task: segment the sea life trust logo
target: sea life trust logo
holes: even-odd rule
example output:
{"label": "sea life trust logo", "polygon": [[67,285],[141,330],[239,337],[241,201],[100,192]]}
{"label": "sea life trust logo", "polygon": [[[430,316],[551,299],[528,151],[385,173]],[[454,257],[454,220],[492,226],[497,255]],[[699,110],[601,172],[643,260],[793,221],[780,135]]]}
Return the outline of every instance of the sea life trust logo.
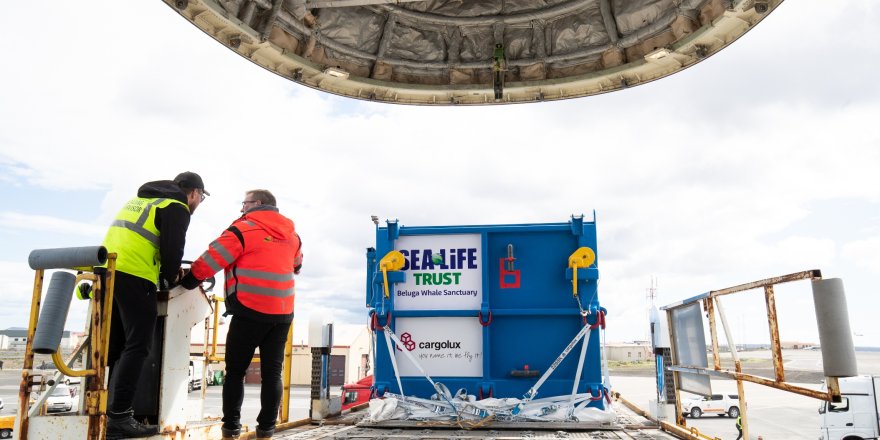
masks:
{"label": "sea life trust logo", "polygon": [[402,271],[412,271],[413,276],[416,286],[460,285],[463,271],[473,271],[479,268],[478,247],[465,248],[421,249],[399,249],[406,259]]}

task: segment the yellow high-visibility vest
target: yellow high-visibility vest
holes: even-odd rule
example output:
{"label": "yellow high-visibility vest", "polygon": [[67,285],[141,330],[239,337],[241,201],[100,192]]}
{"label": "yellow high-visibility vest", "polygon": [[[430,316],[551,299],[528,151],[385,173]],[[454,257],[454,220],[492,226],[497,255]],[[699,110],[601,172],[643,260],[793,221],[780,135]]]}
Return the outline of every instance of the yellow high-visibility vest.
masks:
{"label": "yellow high-visibility vest", "polygon": [[159,238],[160,232],[155,225],[155,215],[156,209],[167,207],[173,203],[181,204],[189,211],[188,205],[176,200],[168,198],[135,198],[128,201],[119,212],[109,229],[103,244],[109,252],[117,252],[116,270],[145,279],[158,285],[159,269],[161,262],[159,250]]}

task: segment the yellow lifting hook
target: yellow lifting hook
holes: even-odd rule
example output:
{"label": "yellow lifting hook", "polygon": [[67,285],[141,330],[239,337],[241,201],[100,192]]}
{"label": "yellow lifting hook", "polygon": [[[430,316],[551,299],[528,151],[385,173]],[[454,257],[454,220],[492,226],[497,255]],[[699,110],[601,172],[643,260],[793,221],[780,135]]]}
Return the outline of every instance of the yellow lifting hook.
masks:
{"label": "yellow lifting hook", "polygon": [[572,274],[573,296],[577,297],[577,286],[578,282],[577,273],[577,268],[587,268],[593,264],[595,260],[595,254],[593,250],[588,247],[580,247],[575,252],[570,255],[568,262],[568,267],[572,269]]}
{"label": "yellow lifting hook", "polygon": [[405,263],[405,257],[400,251],[392,250],[385,255],[379,262],[379,267],[382,272],[384,284],[383,285],[385,298],[389,298],[389,293],[387,273],[389,271],[396,271],[402,269]]}

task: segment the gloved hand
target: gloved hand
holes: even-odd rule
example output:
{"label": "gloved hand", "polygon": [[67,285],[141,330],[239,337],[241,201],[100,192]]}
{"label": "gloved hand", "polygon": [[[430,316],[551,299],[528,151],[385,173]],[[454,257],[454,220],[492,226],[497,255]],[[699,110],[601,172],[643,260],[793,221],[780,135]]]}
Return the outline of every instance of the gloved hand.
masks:
{"label": "gloved hand", "polygon": [[160,276],[159,281],[158,290],[162,291],[166,291],[170,290],[178,284],[176,283],[168,280]]}
{"label": "gloved hand", "polygon": [[180,281],[180,285],[186,289],[190,290],[194,289],[201,284],[202,280],[198,280],[193,274],[192,271],[188,271],[183,277]]}

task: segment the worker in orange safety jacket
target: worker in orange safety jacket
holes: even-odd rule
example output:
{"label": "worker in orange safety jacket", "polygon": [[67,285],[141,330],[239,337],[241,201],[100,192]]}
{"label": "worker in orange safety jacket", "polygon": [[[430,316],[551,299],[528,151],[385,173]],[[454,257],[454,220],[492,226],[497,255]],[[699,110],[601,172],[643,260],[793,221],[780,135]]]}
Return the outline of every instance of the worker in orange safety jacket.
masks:
{"label": "worker in orange safety jacket", "polygon": [[251,190],[246,193],[242,206],[243,215],[221,234],[191,266],[191,270],[180,282],[183,287],[191,289],[220,270],[225,269],[226,314],[233,315],[227,335],[225,359],[226,365],[226,381],[223,387],[223,439],[237,439],[241,429],[241,407],[244,395],[243,385],[245,373],[258,346],[260,350],[261,374],[261,410],[257,418],[256,438],[261,439],[272,438],[282,395],[282,374],[284,347],[294,314],[294,274],[298,274],[302,264],[301,240],[295,230],[293,221],[279,213],[274,195],[267,190]]}

